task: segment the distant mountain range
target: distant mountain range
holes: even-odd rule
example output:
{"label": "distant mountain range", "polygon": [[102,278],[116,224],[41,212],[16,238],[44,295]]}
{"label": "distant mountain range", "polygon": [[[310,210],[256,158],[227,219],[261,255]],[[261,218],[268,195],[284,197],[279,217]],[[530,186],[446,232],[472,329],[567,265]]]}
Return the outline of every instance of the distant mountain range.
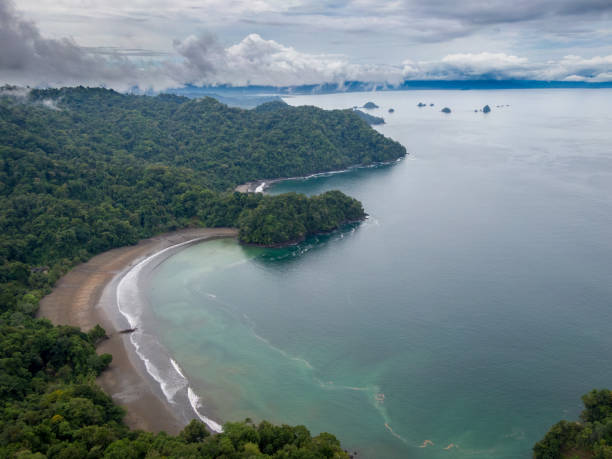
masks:
{"label": "distant mountain range", "polygon": [[167,93],[184,96],[190,98],[194,98],[211,97],[228,106],[249,109],[254,108],[262,104],[283,100],[277,95],[273,94],[269,95],[263,95],[258,91],[253,92],[249,90],[245,93],[239,88],[219,88],[187,86],[188,87],[169,90],[165,91]]}
{"label": "distant mountain range", "polygon": [[398,85],[356,81],[352,81],[341,83],[328,83],[316,85],[288,86],[283,87],[265,86],[256,86],[236,87],[225,85],[200,87],[191,85],[180,88],[166,90],[165,92],[195,98],[210,96],[230,106],[238,106],[244,108],[251,108],[263,103],[274,100],[284,95],[325,94],[344,92],[382,91],[391,90],[483,90],[506,89],[527,89],[612,88],[612,82],[601,82],[597,83],[566,81],[514,80],[408,80]]}

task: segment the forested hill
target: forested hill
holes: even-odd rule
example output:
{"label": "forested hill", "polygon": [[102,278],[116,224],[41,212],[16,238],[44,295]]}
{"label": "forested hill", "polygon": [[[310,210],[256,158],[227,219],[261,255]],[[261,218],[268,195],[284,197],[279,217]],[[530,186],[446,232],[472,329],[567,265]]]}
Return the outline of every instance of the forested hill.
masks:
{"label": "forested hill", "polygon": [[154,97],[124,95],[105,89],[32,90],[25,96],[1,95],[18,91],[0,87],[0,457],[100,458],[105,457],[346,457],[336,439],[328,433],[314,437],[303,427],[274,427],[265,422],[257,426],[248,423],[226,424],[226,433],[208,438],[202,423],[194,422],[178,437],[128,431],[122,420],[122,412],[92,381],[110,362],[110,356],[96,356],[95,345],[105,332],[99,328],[86,333],[71,327],[52,327],[49,321],[34,319],[39,301],[66,270],[95,254],[166,231],[191,226],[238,226],[243,242],[268,245],[298,241],[312,233],[331,230],[346,222],[366,216],[359,202],[336,191],[309,198],[293,194],[270,196],[232,192],[236,184],[256,179],[292,176],[395,159],[405,154],[404,148],[374,131],[351,111],[325,111],[312,107],[293,108],[276,101],[251,111],[229,108],[212,99],[195,100],[165,95]]}
{"label": "forested hill", "polygon": [[31,150],[39,148],[52,159],[63,159],[87,153],[88,159],[113,157],[115,161],[144,160],[148,162],[190,168],[200,173],[205,185],[215,190],[223,190],[252,179],[286,177],[339,169],[354,165],[393,160],[406,154],[404,147],[373,130],[350,110],[327,111],[314,107],[292,107],[275,101],[253,110],[230,108],[211,98],[193,100],[178,96],[162,95],[155,97],[127,95],[103,89],[65,88],[30,91],[27,104],[3,101],[1,107],[2,129],[0,136],[4,145]]}
{"label": "forested hill", "polygon": [[[281,102],[273,102],[249,111],[230,108],[210,98],[195,100],[168,95],[154,97],[126,95],[100,88],[66,88],[30,91],[26,97],[0,96],[0,284],[9,283],[12,287],[0,290],[0,307],[16,302],[12,280],[27,280],[28,265],[49,266],[52,279],[68,265],[110,248],[133,243],[156,233],[190,225],[238,226],[241,211],[259,206],[258,198],[230,194],[236,184],[255,179],[301,175],[361,164],[393,160],[406,154],[401,145],[379,134],[349,110],[326,111],[313,107],[291,107]],[[343,211],[325,212],[331,219],[320,224],[322,230],[339,225]],[[295,234],[297,239],[318,229],[310,228]],[[285,242],[285,237],[274,228],[265,235],[276,234]],[[284,211],[282,221],[293,217]],[[258,227],[250,218],[248,227]],[[245,240],[256,241],[242,232]]]}
{"label": "forested hill", "polygon": [[612,392],[606,389],[601,390],[593,390],[581,397],[585,408],[581,413],[579,422],[570,422],[563,420],[551,427],[542,440],[536,443],[533,449],[534,453],[534,459],[608,459],[612,458]]}

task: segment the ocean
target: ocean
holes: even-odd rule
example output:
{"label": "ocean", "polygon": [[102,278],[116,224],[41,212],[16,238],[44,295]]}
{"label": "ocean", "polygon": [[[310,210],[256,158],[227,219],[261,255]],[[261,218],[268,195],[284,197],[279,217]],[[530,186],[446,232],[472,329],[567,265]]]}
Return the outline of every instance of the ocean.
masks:
{"label": "ocean", "polygon": [[[145,311],[130,312],[148,338],[139,348],[165,394],[186,417],[198,415],[213,423],[248,419],[306,425],[314,435],[324,430],[335,434],[347,449],[365,458],[529,458],[533,444],[559,419],[576,419],[581,410],[580,396],[593,388],[612,387],[612,229],[612,89],[554,90],[417,91],[334,94],[285,98],[292,105],[315,105],[327,109],[360,106],[371,100],[381,107],[367,112],[385,118],[387,123],[375,129],[405,145],[410,155],[396,164],[276,183],[268,193],[296,192],[312,195],[336,188],[364,202],[368,220],[281,250],[244,247],[229,238],[187,246],[155,266],[138,284]],[[134,295],[135,280],[128,277],[118,295]],[[487,103],[493,111],[487,114],[478,111]]]}

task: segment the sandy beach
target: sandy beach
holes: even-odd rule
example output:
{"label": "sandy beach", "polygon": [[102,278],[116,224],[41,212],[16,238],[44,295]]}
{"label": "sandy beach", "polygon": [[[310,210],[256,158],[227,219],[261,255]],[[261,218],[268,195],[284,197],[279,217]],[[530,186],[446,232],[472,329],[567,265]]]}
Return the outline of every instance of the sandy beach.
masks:
{"label": "sandy beach", "polygon": [[110,353],[113,357],[111,365],[98,379],[98,383],[116,403],[126,409],[125,421],[132,428],[156,432],[161,430],[174,434],[182,429],[184,422],[180,421],[162,394],[158,385],[147,373],[143,363],[139,360],[131,346],[129,335],[116,333],[127,326],[125,321],[108,312],[117,309],[116,285],[127,272],[143,259],[166,248],[185,242],[237,236],[237,230],[230,228],[193,228],[165,234],[141,241],[136,245],[114,249],[98,255],[76,267],[59,280],[52,292],[41,300],[38,316],[48,318],[53,323],[77,326],[86,331],[98,324],[104,327],[110,338],[98,345],[98,353]]}
{"label": "sandy beach", "polygon": [[383,166],[391,165],[400,161],[404,157],[393,160],[384,162],[378,162],[367,165],[358,165],[350,166],[344,169],[340,169],[336,170],[319,172],[303,176],[299,176],[257,180],[244,183],[235,187],[234,191],[244,193],[262,193],[276,183],[284,181],[297,180],[303,180],[319,176],[324,176],[337,174],[347,172],[354,169],[364,169]]}
{"label": "sandy beach", "polygon": [[235,191],[243,193],[259,193],[263,192],[274,183],[286,179],[268,179],[264,180],[260,180],[248,182],[242,185],[238,185],[235,189]]}

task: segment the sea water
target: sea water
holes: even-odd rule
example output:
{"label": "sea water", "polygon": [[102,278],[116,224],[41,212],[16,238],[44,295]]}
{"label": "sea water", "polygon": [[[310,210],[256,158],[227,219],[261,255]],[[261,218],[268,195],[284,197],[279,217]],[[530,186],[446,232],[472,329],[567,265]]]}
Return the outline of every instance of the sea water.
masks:
{"label": "sea water", "polygon": [[[328,109],[360,106],[371,99],[381,107],[369,113],[386,118],[386,124],[376,129],[406,146],[409,156],[398,164],[278,183],[268,193],[294,191],[311,195],[335,188],[361,200],[370,217],[365,222],[282,249],[243,247],[231,239],[211,241],[188,247],[160,264],[147,279],[146,296],[151,308],[144,329],[157,339],[189,384],[189,397],[202,415],[219,423],[247,418],[307,426],[315,434],[325,430],[337,435],[344,447],[368,458],[528,458],[534,443],[560,418],[576,419],[581,409],[580,396],[592,388],[612,387],[612,332],[612,138],[611,90],[514,90],[510,91],[417,91],[300,96],[286,99],[291,105],[314,105]],[[488,115],[478,111],[487,103],[493,110]],[[450,115],[439,112],[444,105],[452,109]]]}

